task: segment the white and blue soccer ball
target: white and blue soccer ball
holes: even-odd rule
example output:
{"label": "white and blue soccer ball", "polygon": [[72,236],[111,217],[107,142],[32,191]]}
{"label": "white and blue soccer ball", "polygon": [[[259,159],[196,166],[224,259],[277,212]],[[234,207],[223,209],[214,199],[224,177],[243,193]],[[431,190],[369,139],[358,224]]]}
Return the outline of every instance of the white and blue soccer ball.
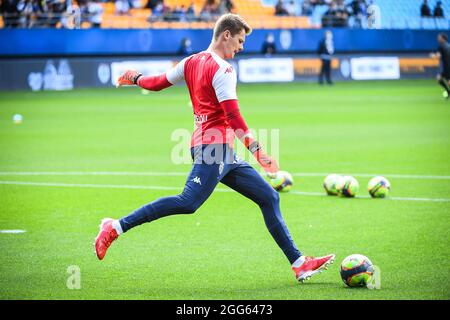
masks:
{"label": "white and blue soccer ball", "polygon": [[329,174],[325,179],[323,183],[323,186],[325,190],[328,195],[338,195],[337,186],[338,183],[342,176],[338,174]]}
{"label": "white and blue soccer ball", "polygon": [[389,181],[384,177],[380,176],[376,176],[369,181],[368,186],[368,191],[372,198],[384,198],[388,196],[390,191],[391,186]]}
{"label": "white and blue soccer ball", "polygon": [[273,178],[269,178],[269,182],[270,184],[276,191],[281,192],[289,192],[293,186],[294,180],[292,176],[289,172],[285,171],[278,171],[275,177]]}
{"label": "white and blue soccer ball", "polygon": [[336,185],[336,189],[339,196],[344,197],[355,197],[355,196],[359,190],[359,184],[357,180],[354,177],[350,176],[342,176],[338,181]]}

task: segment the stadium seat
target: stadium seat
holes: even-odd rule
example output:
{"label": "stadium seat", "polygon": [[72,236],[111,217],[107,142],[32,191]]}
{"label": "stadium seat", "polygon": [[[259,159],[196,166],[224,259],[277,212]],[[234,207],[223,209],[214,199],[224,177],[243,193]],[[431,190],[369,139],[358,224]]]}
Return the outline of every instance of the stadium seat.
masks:
{"label": "stadium seat", "polygon": [[433,18],[422,18],[422,28],[425,29],[436,29],[435,19]]}
{"label": "stadium seat", "polygon": [[417,18],[410,18],[406,20],[407,27],[410,29],[421,29],[421,18],[419,17],[415,17]]}
{"label": "stadium seat", "polygon": [[442,30],[449,30],[450,28],[450,20],[446,19],[436,18],[435,20],[436,28]]}

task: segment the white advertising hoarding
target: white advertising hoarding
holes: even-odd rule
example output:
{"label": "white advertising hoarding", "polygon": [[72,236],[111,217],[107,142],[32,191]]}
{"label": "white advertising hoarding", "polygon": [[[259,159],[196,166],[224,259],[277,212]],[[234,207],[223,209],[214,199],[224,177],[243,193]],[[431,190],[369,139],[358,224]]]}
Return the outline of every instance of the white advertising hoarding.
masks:
{"label": "white advertising hoarding", "polygon": [[400,66],[398,57],[363,57],[359,58],[351,58],[351,75],[352,79],[357,80],[367,80],[390,79],[400,79]]}
{"label": "white advertising hoarding", "polygon": [[242,82],[290,82],[294,80],[294,66],[292,58],[254,58],[252,59],[245,59],[239,60],[239,80]]}

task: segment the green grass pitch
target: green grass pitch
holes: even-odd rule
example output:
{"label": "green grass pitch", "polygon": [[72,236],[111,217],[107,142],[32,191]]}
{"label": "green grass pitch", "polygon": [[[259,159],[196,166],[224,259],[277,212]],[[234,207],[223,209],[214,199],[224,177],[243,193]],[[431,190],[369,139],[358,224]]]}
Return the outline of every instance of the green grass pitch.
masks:
{"label": "green grass pitch", "polygon": [[[194,215],[173,216],[140,226],[119,238],[110,249],[104,261],[97,261],[92,245],[101,217],[118,218],[159,197],[175,194],[182,190],[186,178],[181,174],[163,175],[176,172],[188,173],[190,165],[173,165],[170,155],[175,144],[170,135],[177,128],[193,129],[193,118],[186,87],[174,87],[161,92],[144,95],[136,88],[94,90],[86,89],[67,92],[1,92],[0,98],[0,230],[23,229],[27,233],[17,234],[0,233],[0,299],[450,299],[450,102],[443,100],[435,80],[339,83],[332,87],[320,87],[314,84],[238,85],[241,112],[252,129],[280,129],[280,164],[283,170],[310,175],[296,175],[293,192],[281,195],[282,212],[290,231],[300,250],[306,255],[322,255],[334,252],[338,256],[331,268],[302,285],[295,281],[288,262],[266,230],[259,207],[222,185]],[[354,253],[366,254],[381,270],[381,290],[347,289],[339,277],[339,264],[345,257]],[[353,173],[361,185],[357,198],[348,199],[325,196],[321,185],[326,173]],[[392,184],[391,199],[369,199],[366,187],[371,175],[384,174]],[[79,266],[81,289],[68,289],[68,266]],[[156,172],[162,175],[69,175],[68,172]],[[23,114],[24,122],[18,126],[11,119],[15,113]]]}

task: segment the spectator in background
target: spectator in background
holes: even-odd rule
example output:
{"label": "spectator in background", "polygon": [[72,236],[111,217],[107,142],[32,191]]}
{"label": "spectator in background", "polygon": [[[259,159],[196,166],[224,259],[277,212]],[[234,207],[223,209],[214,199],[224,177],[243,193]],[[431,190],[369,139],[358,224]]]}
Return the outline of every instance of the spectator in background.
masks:
{"label": "spectator in background", "polygon": [[152,11],[150,18],[149,16],[149,21],[153,21],[162,20],[164,12],[165,7],[164,6],[163,1],[159,0],[153,8]]}
{"label": "spectator in background", "polygon": [[338,2],[331,2],[330,6],[328,10],[322,18],[322,27],[344,27],[348,26],[349,13],[342,0]]}
{"label": "spectator in background", "polygon": [[152,10],[158,5],[161,0],[148,0],[148,1],[145,6],[145,8],[148,8]]}
{"label": "spectator in background", "polygon": [[308,16],[312,15],[314,8],[314,4],[310,1],[312,0],[304,0],[301,6],[301,15]]}
{"label": "spectator in background", "polygon": [[435,18],[444,18],[444,13],[442,5],[442,1],[437,1],[436,6],[435,6],[433,14]]}
{"label": "spectator in background", "polygon": [[173,9],[172,14],[174,19],[172,20],[176,21],[180,21],[184,22],[187,21],[186,14],[186,10],[184,6],[185,5],[178,6],[178,5]]}
{"label": "spectator in background", "polygon": [[324,75],[329,86],[333,84],[331,77],[331,62],[334,51],[333,35],[331,31],[327,30],[325,33],[324,39],[319,43],[318,53],[320,57],[321,61],[321,68],[319,76],[319,83],[321,86],[324,82]]}
{"label": "spectator in background", "polygon": [[18,26],[22,28],[26,28],[31,26],[32,25],[32,21],[34,17],[35,9],[33,5],[33,1],[29,0],[19,0],[17,4],[17,8],[20,13],[20,16],[18,20]]}
{"label": "spectator in background", "polygon": [[380,29],[381,27],[381,12],[380,8],[375,2],[375,0],[371,0],[367,10],[368,28],[373,29]]}
{"label": "spectator in background", "polygon": [[282,0],[278,0],[275,6],[275,15],[278,16],[285,16],[289,15],[288,11],[286,9],[284,4]]}
{"label": "spectator in background", "polygon": [[292,0],[291,0],[285,5],[286,11],[287,11],[289,16],[296,16],[297,14],[297,8],[295,2]]}
{"label": "spectator in background", "polygon": [[130,5],[128,1],[129,0],[116,0],[115,3],[115,13],[118,15],[129,15]]}
{"label": "spectator in background", "polygon": [[47,23],[49,27],[55,28],[61,20],[62,16],[66,10],[66,2],[63,0],[49,0],[48,2],[49,8],[48,21]]}
{"label": "spectator in background", "polygon": [[89,2],[87,6],[87,11],[89,14],[89,22],[91,23],[91,27],[96,28],[100,28],[101,26],[103,11],[103,7],[100,5],[99,0],[94,0],[90,2]]}
{"label": "spectator in background", "polygon": [[137,9],[142,8],[142,5],[141,0],[131,0],[129,1],[130,5],[131,8],[135,8]]}
{"label": "spectator in background", "polygon": [[206,0],[205,4],[200,13],[200,16],[201,20],[205,21],[209,21],[213,20],[216,14],[217,7],[218,7],[215,2],[215,0]]}
{"label": "spectator in background", "polygon": [[428,4],[428,2],[427,0],[423,0],[423,2],[420,9],[421,15],[421,17],[430,17],[431,15],[431,10]]}
{"label": "spectator in background", "polygon": [[1,7],[2,7],[2,11],[4,23],[4,27],[7,28],[14,28],[19,27],[19,15],[20,11],[18,7],[18,4],[16,0],[2,0]]}
{"label": "spectator in background", "polygon": [[234,9],[234,3],[230,0],[220,0],[219,4],[217,8],[217,13],[220,15],[228,13],[231,13]]}
{"label": "spectator in background", "polygon": [[276,48],[274,35],[272,33],[268,33],[263,43],[262,48],[262,53],[267,56],[270,56],[276,52]]}
{"label": "spectator in background", "polygon": [[366,5],[365,0],[352,0],[350,4],[349,3],[349,8],[350,14],[353,19],[352,23],[352,27],[356,28],[360,28],[363,27],[363,22],[366,15]]}
{"label": "spectator in background", "polygon": [[193,1],[187,9],[186,12],[186,17],[187,21],[192,21],[196,20],[195,9],[195,8]]}

